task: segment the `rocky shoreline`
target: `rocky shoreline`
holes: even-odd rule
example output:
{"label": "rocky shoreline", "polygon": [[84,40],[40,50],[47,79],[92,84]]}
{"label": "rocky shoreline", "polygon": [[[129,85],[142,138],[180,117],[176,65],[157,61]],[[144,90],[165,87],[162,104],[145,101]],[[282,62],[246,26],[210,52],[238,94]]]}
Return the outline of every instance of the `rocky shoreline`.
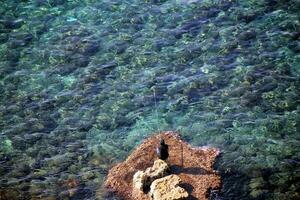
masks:
{"label": "rocky shoreline", "polygon": [[[213,165],[215,160],[219,153],[218,149],[205,147],[199,148],[195,148],[180,139],[179,135],[173,132],[164,132],[150,137],[134,150],[125,161],[116,165],[110,170],[105,183],[105,187],[109,193],[121,198],[128,199],[137,199],[144,200],[151,199],[151,193],[153,197],[153,191],[147,192],[139,191],[141,192],[136,192],[138,188],[133,178],[138,171],[142,171],[155,173],[155,170],[163,170],[165,173],[166,169],[165,164],[156,164],[156,163],[165,161],[158,160],[155,150],[159,143],[160,139],[164,139],[169,146],[169,153],[170,155],[166,162],[169,167],[169,176],[162,175],[163,178],[156,179],[151,186],[151,191],[156,186],[152,186],[155,181],[165,181],[161,179],[171,179],[170,181],[173,188],[180,187],[187,191],[189,197],[185,199],[208,199],[210,189],[220,189],[221,179],[217,172],[213,170]],[[165,189],[166,193],[168,193],[168,189]],[[176,184],[172,185],[175,180]]]}

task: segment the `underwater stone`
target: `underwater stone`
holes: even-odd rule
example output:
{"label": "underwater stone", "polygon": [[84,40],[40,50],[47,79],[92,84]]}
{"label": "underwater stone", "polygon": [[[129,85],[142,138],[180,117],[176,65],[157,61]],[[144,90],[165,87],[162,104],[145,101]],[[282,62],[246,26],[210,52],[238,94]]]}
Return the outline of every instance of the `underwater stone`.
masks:
{"label": "underwater stone", "polygon": [[26,142],[26,143],[31,144],[31,145],[35,143],[39,140],[43,138],[45,135],[46,134],[42,133],[37,132],[35,133],[26,134],[25,133],[24,138]]}
{"label": "underwater stone", "polygon": [[10,114],[14,114],[18,112],[18,110],[19,112],[21,108],[19,107],[21,106],[15,105],[11,105],[7,107],[6,112]]}
{"label": "underwater stone", "polygon": [[[299,55],[300,51],[300,44],[297,40],[297,42],[295,41],[291,43],[288,45],[288,48],[292,50],[294,53],[298,53]],[[1,38],[0,40],[1,42]]]}
{"label": "underwater stone", "polygon": [[95,173],[92,171],[87,171],[83,172],[81,175],[80,173],[81,178],[85,181],[87,181],[94,178],[95,177]]}
{"label": "underwater stone", "polygon": [[238,13],[237,18],[239,21],[245,21],[246,23],[250,23],[252,21],[257,17],[257,13],[246,13],[242,11]]}
{"label": "underwater stone", "polygon": [[86,67],[88,65],[90,61],[89,57],[78,54],[76,54],[71,57],[72,61],[72,64],[73,62],[75,66],[80,67]]}
{"label": "underwater stone", "polygon": [[31,33],[23,32],[20,32],[12,34],[10,36],[11,39],[18,40],[22,41],[26,44],[32,40],[33,39],[33,35]]}
{"label": "underwater stone", "polygon": [[99,45],[98,42],[94,41],[88,41],[86,42],[82,41],[83,44],[79,44],[81,45],[81,48],[79,48],[79,53],[80,53],[86,56],[91,56],[95,54],[99,49]]}
{"label": "underwater stone", "polygon": [[261,99],[261,95],[259,93],[252,91],[247,91],[241,98],[241,104],[247,106],[252,106],[257,104]]}
{"label": "underwater stone", "polygon": [[46,162],[49,167],[61,167],[63,165],[69,165],[71,164],[73,159],[75,156],[75,154],[73,153],[67,153],[60,155],[56,155],[50,158],[46,158],[44,161]]}
{"label": "underwater stone", "polygon": [[0,19],[0,24],[3,24],[6,28],[11,29],[15,29],[19,28],[23,25],[24,21],[23,19],[10,19],[6,18],[8,19]]}
{"label": "underwater stone", "polygon": [[265,92],[267,92],[273,90],[277,87],[277,83],[275,82],[271,83],[269,83],[264,85],[261,87],[260,87],[258,91],[262,93]]}
{"label": "underwater stone", "polygon": [[175,42],[171,40],[164,39],[160,39],[156,41],[155,40],[154,47],[157,51],[161,51],[163,47],[171,46],[174,45]]}
{"label": "underwater stone", "polygon": [[243,31],[245,32],[240,33],[238,37],[240,38],[238,39],[244,40],[248,40],[252,39],[256,37],[256,32],[253,30],[246,30],[248,31]]}
{"label": "underwater stone", "polygon": [[14,136],[12,140],[14,145],[16,149],[23,150],[25,150],[27,147],[27,145],[24,138],[18,135],[17,135],[15,136]]}
{"label": "underwater stone", "polygon": [[235,97],[239,97],[246,93],[247,91],[251,90],[251,87],[249,86],[240,86],[236,88],[232,90],[231,90],[229,95]]}
{"label": "underwater stone", "polygon": [[20,52],[18,50],[14,49],[11,49],[7,51],[6,56],[7,60],[11,61],[10,62],[10,64],[18,62],[20,57]]}
{"label": "underwater stone", "polygon": [[14,177],[18,178],[23,177],[27,175],[31,172],[31,169],[29,165],[20,163],[16,166],[15,166],[14,170],[11,171],[11,175]]}
{"label": "underwater stone", "polygon": [[5,43],[8,39],[8,34],[4,33],[0,33],[0,43]]}
{"label": "underwater stone", "polygon": [[21,191],[19,191],[14,188],[13,189],[9,188],[0,188],[0,193],[1,199],[12,199],[10,200],[16,199],[20,199],[24,197],[22,197],[23,195],[19,192]]}

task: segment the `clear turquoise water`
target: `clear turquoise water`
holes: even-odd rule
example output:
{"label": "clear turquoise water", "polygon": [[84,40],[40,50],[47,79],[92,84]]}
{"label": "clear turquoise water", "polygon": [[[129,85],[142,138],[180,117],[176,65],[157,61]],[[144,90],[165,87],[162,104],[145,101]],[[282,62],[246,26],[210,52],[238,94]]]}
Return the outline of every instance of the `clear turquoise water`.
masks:
{"label": "clear turquoise water", "polygon": [[2,0],[0,8],[0,194],[0,200],[27,199],[86,199],[105,198],[99,189],[110,167],[115,163],[123,160],[142,139],[158,131],[171,130],[178,131],[184,139],[196,146],[208,145],[220,148],[222,152],[215,166],[223,178],[223,187],[215,199],[300,199],[300,193],[300,88],[300,20],[300,0],[219,0],[215,1],[203,0],[41,0]]}

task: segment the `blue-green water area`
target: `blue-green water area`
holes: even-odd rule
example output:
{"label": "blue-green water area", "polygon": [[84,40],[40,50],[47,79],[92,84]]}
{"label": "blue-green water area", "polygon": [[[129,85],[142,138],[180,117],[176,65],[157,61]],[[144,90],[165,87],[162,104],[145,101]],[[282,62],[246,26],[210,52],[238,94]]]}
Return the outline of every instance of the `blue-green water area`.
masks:
{"label": "blue-green water area", "polygon": [[229,200],[233,199],[280,200],[300,199],[300,4],[300,0],[0,0],[0,200],[71,199],[109,199],[101,187],[111,166],[125,159],[136,146],[145,138],[160,131],[172,130],[177,132],[192,145],[218,147],[221,152],[215,165],[223,179],[220,193],[211,195],[210,199]]}

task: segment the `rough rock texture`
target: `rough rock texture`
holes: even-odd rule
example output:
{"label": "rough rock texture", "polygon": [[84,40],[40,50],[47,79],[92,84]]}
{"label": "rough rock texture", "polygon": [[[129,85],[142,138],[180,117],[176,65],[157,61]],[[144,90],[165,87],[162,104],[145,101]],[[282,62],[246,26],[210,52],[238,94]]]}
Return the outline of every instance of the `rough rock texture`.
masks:
{"label": "rough rock texture", "polygon": [[169,170],[168,164],[164,161],[160,159],[156,160],[155,159],[153,166],[148,168],[147,168],[145,172],[139,171],[134,174],[133,179],[133,186],[137,189],[142,190],[140,191],[146,190],[147,187],[150,187],[151,183],[156,179],[166,176]]}
{"label": "rough rock texture", "polygon": [[133,177],[133,185],[134,189],[136,189],[142,191],[144,190],[146,181],[147,180],[147,176],[143,171],[139,171],[135,173]]}
{"label": "rough rock texture", "polygon": [[188,195],[188,192],[184,189],[182,187],[178,186],[181,182],[181,180],[179,176],[177,175],[171,175],[158,179],[156,179],[151,185],[150,192],[150,196],[151,196],[153,200],[180,200],[187,199]]}
{"label": "rough rock texture", "polygon": [[147,139],[123,162],[116,165],[110,170],[105,183],[105,188],[110,192],[123,199],[130,200],[136,199],[141,200],[150,200],[149,195],[144,194],[138,190],[134,189],[132,180],[135,173],[140,170],[143,171],[152,166],[157,157],[155,150],[158,145],[162,137],[169,146],[169,158],[166,160],[170,167],[170,172],[179,176],[182,181],[181,187],[188,191],[190,199],[200,199],[202,200],[207,199],[207,193],[210,188],[215,189],[220,187],[220,176],[214,171],[212,166],[214,163],[215,159],[219,152],[217,149],[204,147],[200,148],[194,148],[180,139],[179,135],[173,132],[165,132],[153,136]]}

